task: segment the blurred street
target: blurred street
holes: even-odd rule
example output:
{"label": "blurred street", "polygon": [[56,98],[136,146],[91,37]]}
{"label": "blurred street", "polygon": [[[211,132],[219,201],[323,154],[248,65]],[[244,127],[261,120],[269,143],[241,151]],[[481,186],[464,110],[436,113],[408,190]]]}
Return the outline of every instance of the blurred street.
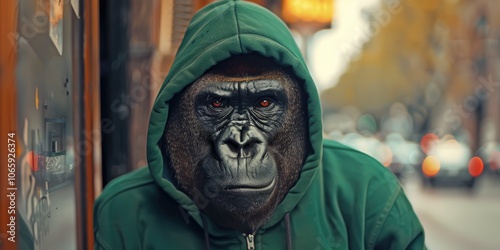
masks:
{"label": "blurred street", "polygon": [[441,185],[434,188],[423,186],[420,178],[417,175],[413,175],[403,182],[407,194],[426,231],[426,243],[428,248],[440,250],[500,249],[500,178],[491,176],[484,176],[478,180],[474,189],[468,189],[465,187],[461,187]]}

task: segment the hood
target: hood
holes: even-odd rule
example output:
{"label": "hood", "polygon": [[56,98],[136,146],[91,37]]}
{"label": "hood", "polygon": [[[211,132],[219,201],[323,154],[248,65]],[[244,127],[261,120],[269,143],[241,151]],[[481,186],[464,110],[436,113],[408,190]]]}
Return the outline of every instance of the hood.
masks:
{"label": "hood", "polygon": [[271,218],[261,229],[270,227],[283,219],[284,215],[292,210],[298,203],[307,190],[315,175],[319,166],[322,152],[322,134],[321,111],[317,90],[304,60],[288,28],[280,19],[267,9],[252,3],[240,1],[219,1],[208,5],[195,14],[188,27],[170,70],[159,92],[154,104],[150,118],[147,142],[147,153],[149,169],[155,181],[166,193],[180,204],[193,218],[198,224],[203,225],[202,220],[207,220],[206,225],[211,234],[217,231],[217,226],[207,218],[203,218],[195,203],[184,193],[177,189],[169,172],[165,170],[160,143],[162,139],[168,116],[170,102],[174,96],[191,84],[213,66],[224,60],[236,55],[252,53],[256,53],[273,59],[280,64],[292,67],[297,77],[303,80],[303,87],[307,94],[308,100],[309,132],[311,151],[304,163],[299,180],[278,206]]}

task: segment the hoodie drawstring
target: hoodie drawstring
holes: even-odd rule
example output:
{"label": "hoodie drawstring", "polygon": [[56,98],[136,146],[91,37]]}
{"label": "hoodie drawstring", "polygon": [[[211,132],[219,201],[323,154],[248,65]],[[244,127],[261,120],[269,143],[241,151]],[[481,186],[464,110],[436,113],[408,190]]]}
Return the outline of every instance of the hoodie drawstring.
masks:
{"label": "hoodie drawstring", "polygon": [[286,249],[288,250],[292,250],[291,232],[290,219],[289,213],[286,213],[285,216],[285,222],[286,240]]}
{"label": "hoodie drawstring", "polygon": [[209,250],[210,248],[209,236],[207,226],[207,224],[205,219],[202,215],[201,217],[203,225],[204,233],[205,246],[205,250]]}

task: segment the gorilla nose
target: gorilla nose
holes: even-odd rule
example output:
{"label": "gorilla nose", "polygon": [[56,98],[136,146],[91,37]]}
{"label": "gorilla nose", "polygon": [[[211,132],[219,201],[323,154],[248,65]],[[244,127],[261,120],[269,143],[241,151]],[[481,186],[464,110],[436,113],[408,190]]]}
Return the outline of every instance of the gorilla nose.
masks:
{"label": "gorilla nose", "polygon": [[229,139],[224,140],[221,146],[227,148],[227,152],[225,152],[228,156],[237,157],[247,158],[252,157],[257,153],[257,148],[261,141],[255,138],[245,138],[245,140],[236,140],[232,138],[227,138]]}
{"label": "gorilla nose", "polygon": [[218,145],[220,156],[224,155],[233,158],[248,158],[256,156],[260,150],[263,140],[250,129],[247,127],[239,128],[236,126],[230,128],[224,133],[220,136]]}

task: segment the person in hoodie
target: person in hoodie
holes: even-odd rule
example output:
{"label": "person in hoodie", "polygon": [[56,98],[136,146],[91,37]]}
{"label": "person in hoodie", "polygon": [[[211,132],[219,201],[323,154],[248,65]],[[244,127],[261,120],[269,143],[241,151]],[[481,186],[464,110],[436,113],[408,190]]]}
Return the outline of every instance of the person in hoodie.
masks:
{"label": "person in hoodie", "polygon": [[[316,88],[305,62],[286,25],[268,10],[255,4],[241,1],[219,1],[208,5],[197,13],[191,21],[173,64],[161,88],[154,104],[149,123],[147,148],[148,166],[119,177],[109,183],[95,202],[94,217],[95,249],[357,249],[425,249],[423,229],[399,182],[391,172],[371,157],[333,141],[323,139],[320,103]],[[305,94],[307,133],[307,154],[296,179],[289,189],[258,228],[251,233],[220,225],[221,218],[205,213],[191,195],[183,191],[175,180],[174,171],[168,162],[169,157],[162,145],[170,113],[182,93],[213,68],[221,67],[226,60],[246,55],[257,55],[292,71],[293,77],[300,80],[300,88]]]}

